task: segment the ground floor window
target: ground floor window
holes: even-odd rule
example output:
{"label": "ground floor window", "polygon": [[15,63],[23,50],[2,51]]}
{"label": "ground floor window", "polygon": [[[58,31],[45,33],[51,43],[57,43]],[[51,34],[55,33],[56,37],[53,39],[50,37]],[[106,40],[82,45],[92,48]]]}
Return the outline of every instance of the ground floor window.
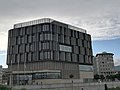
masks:
{"label": "ground floor window", "polygon": [[61,77],[61,73],[59,72],[41,72],[37,73],[34,73],[33,75],[33,79],[60,79]]}
{"label": "ground floor window", "polygon": [[19,74],[13,75],[13,84],[16,85],[16,84],[19,85],[23,85],[32,84],[32,81],[42,79],[61,79],[61,72],[35,72],[37,73],[32,73],[28,74],[24,73],[25,74]]}

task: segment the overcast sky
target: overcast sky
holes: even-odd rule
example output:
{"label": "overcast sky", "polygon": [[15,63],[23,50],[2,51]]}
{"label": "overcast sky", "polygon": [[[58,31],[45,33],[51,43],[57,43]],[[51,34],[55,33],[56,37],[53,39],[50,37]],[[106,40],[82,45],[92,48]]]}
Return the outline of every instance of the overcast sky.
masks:
{"label": "overcast sky", "polygon": [[[87,30],[87,34],[88,33],[92,35],[92,40],[100,40],[119,39],[120,37],[120,0],[0,0],[0,51],[2,52],[6,51],[7,47],[7,33],[10,28],[13,28],[13,24],[31,20],[49,17],[50,18],[57,20],[83,28]],[[0,55],[3,55],[5,53],[0,53]]]}

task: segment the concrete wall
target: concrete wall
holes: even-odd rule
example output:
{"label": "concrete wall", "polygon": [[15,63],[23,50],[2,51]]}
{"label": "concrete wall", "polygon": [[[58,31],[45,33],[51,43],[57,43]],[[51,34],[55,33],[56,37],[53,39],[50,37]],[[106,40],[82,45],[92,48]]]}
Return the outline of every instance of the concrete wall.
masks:
{"label": "concrete wall", "polygon": [[12,90],[15,90],[17,88],[18,89],[23,88],[27,88],[27,90],[83,90],[81,89],[86,90],[103,90],[106,88],[104,87],[106,83],[108,87],[108,88],[117,87],[119,86],[120,88],[120,82],[103,82],[101,83],[70,83],[56,84],[49,84],[43,85],[45,84],[41,85],[36,85],[22,86],[16,86],[12,87],[15,88]]}
{"label": "concrete wall", "polygon": [[[26,63],[26,66],[22,64],[16,65],[12,65],[12,69],[15,73],[16,70],[18,74],[19,72],[19,70],[24,72],[23,73],[23,74],[27,72],[27,71],[31,72],[31,73],[36,71],[37,73],[37,71],[48,70],[60,70],[61,72],[61,74],[63,79],[67,79],[71,77],[68,76],[72,74],[74,77],[72,78],[77,79],[79,78],[79,64],[69,63],[62,62],[58,62],[46,61],[47,62],[42,62],[30,63]],[[9,68],[11,68],[10,66]]]}
{"label": "concrete wall", "polygon": [[93,72],[81,71],[80,72],[80,78],[93,78],[94,74],[93,76]]}

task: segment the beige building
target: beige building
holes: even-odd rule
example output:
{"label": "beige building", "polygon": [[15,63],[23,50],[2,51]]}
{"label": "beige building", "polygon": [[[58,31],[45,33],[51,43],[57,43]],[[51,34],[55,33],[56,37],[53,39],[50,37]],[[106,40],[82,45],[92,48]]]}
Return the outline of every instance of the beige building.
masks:
{"label": "beige building", "polygon": [[114,66],[113,55],[115,54],[111,53],[104,52],[96,54],[96,57],[94,57],[94,74],[103,75],[105,76],[114,74]]}

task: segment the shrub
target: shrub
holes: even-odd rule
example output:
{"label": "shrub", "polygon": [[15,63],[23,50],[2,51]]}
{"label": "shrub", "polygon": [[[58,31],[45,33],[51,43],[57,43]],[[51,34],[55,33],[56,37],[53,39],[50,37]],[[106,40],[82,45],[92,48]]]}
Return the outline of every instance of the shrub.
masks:
{"label": "shrub", "polygon": [[18,89],[21,90],[28,90],[25,88],[21,88],[23,89]]}
{"label": "shrub", "polygon": [[0,85],[0,90],[13,90],[7,86],[3,85]]}
{"label": "shrub", "polygon": [[115,87],[117,88],[109,88],[109,90],[120,90],[120,87]]}

